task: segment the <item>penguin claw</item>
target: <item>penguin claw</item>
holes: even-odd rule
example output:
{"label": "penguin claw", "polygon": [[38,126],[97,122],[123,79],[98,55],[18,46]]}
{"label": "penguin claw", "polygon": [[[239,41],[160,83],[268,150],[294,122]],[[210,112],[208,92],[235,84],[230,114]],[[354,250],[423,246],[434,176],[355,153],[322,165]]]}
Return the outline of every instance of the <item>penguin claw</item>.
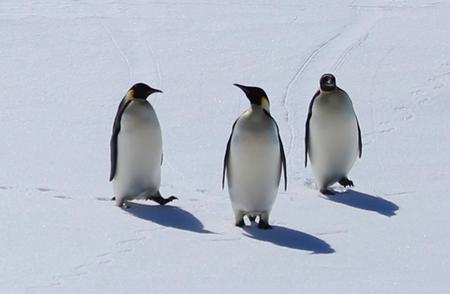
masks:
{"label": "penguin claw", "polygon": [[340,184],[345,187],[352,187],[354,186],[353,181],[349,180],[349,179],[345,177],[343,178],[339,181],[339,185]]}
{"label": "penguin claw", "polygon": [[171,201],[178,200],[178,198],[174,196],[171,196],[166,199],[166,203],[173,202]]}
{"label": "penguin claw", "polygon": [[325,189],[320,189],[320,192],[325,195],[335,195],[335,192],[332,191],[328,189],[324,188]]}
{"label": "penguin claw", "polygon": [[240,221],[235,224],[235,226],[236,226],[241,228],[245,226],[244,218],[243,220],[242,218]]}
{"label": "penguin claw", "polygon": [[261,219],[258,224],[258,228],[260,229],[267,230],[272,229],[272,226],[269,225],[269,223]]}

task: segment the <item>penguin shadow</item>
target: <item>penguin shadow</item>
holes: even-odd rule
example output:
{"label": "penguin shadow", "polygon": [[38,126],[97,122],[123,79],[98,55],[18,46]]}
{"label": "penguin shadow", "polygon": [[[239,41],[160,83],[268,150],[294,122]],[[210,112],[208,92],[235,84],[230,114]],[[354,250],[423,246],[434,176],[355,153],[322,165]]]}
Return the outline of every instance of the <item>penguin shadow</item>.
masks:
{"label": "penguin shadow", "polygon": [[250,238],[271,243],[275,245],[292,249],[307,251],[311,251],[312,254],[328,254],[336,252],[327,242],[312,235],[292,229],[280,226],[272,226],[272,230],[263,230],[259,229],[255,226],[249,226],[242,228],[246,233],[244,235]]}
{"label": "penguin shadow", "polygon": [[128,204],[129,208],[124,210],[136,217],[167,227],[198,233],[206,233],[210,234],[214,232],[206,231],[202,222],[192,214],[178,207],[174,206],[147,205],[130,201]]}
{"label": "penguin shadow", "polygon": [[399,208],[396,204],[383,198],[348,189],[347,191],[333,195],[327,195],[322,198],[338,203],[364,210],[375,212],[388,217],[394,216]]}

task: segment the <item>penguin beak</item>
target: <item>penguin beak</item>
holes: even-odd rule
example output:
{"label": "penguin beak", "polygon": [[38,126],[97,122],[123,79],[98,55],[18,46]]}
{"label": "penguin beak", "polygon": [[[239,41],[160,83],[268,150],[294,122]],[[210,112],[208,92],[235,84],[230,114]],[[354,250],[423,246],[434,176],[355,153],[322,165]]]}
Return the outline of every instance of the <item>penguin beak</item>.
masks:
{"label": "penguin beak", "polygon": [[148,95],[155,93],[162,93],[164,92],[158,89],[153,89],[152,87],[151,91],[150,89],[148,94],[150,94]]}
{"label": "penguin beak", "polygon": [[236,84],[232,84],[235,86],[239,88],[247,95],[248,95],[248,89],[249,91],[248,87],[238,84],[234,83]]}

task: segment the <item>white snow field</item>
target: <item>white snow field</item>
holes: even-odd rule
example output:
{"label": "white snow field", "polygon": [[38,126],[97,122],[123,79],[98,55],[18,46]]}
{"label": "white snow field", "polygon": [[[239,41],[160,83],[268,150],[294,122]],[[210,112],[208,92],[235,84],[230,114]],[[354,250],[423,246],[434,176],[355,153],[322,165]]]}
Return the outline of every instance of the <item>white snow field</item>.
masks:
{"label": "white snow field", "polygon": [[[0,5],[0,139],[0,293],[414,293],[450,293],[450,197],[448,190],[450,174],[450,40],[450,2],[436,0],[402,1],[245,1],[1,0]],[[244,95],[233,83],[261,86],[268,93],[273,117],[278,121],[287,154],[288,192],[280,191],[271,215],[272,231],[262,231],[255,227],[235,228],[227,190],[221,190],[222,159],[234,119],[250,105]],[[164,159],[161,191],[165,196],[176,195],[180,199],[165,208],[149,202],[134,202],[127,211],[106,200],[113,196],[109,176],[109,141],[114,117],[119,101],[133,83],[140,81],[165,91],[149,97],[157,112],[163,129]],[[304,169],[304,125],[308,105],[323,72],[334,72],[338,83],[352,98],[363,132],[363,156],[350,172],[355,188],[328,198],[316,191],[310,167]]]}

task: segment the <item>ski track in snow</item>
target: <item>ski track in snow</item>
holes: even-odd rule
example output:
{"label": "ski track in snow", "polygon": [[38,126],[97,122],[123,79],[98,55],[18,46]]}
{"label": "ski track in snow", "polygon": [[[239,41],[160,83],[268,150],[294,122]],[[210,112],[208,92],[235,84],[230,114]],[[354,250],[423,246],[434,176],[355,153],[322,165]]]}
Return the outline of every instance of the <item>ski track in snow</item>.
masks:
{"label": "ski track in snow", "polygon": [[103,23],[101,19],[99,21],[101,26],[105,32],[106,32],[114,46],[116,48],[118,52],[125,62],[128,69],[129,79],[129,83],[127,84],[132,84],[134,79],[133,76],[133,71],[129,60],[127,56],[123,50],[122,50],[117,41],[112,31]]}
{"label": "ski track in snow", "polygon": [[337,72],[345,62],[348,57],[350,56],[351,52],[357,48],[361,47],[365,41],[369,38],[370,33],[374,30],[377,24],[381,19],[382,18],[375,18],[373,21],[367,22],[359,26],[359,30],[363,30],[363,33],[357,40],[352,43],[340,54],[335,63],[331,68],[332,73],[333,72]]}
{"label": "ski track in snow", "polygon": [[[429,84],[428,86],[429,90],[424,90],[424,88],[419,88],[410,91],[410,95],[415,98],[415,105],[413,100],[408,104],[399,104],[392,109],[398,114],[399,121],[408,122],[415,119],[416,115],[413,109],[416,105],[419,111],[425,105],[433,101],[428,97],[435,95],[435,92],[447,85],[440,80],[448,80],[447,76],[450,76],[450,72],[443,72],[445,73],[437,73],[431,76],[428,80]],[[377,124],[385,128],[363,133],[363,138],[367,138],[376,135],[384,135],[396,131],[396,128],[392,126],[386,128],[385,125],[393,125],[388,121],[380,122]],[[390,48],[380,60],[372,77],[372,82],[369,99],[370,103],[372,103],[373,89],[373,85],[377,75],[380,70],[384,65],[384,61],[392,52],[395,48]],[[371,141],[363,143],[368,146],[371,142]],[[447,63],[442,63],[443,68]],[[437,69],[438,72],[441,69]]]}
{"label": "ski track in snow", "polygon": [[162,76],[161,71],[160,64],[157,58],[156,57],[152,46],[148,40],[145,40],[146,47],[148,52],[151,59],[154,64],[155,69],[157,74],[158,79],[158,83],[159,87],[163,88],[162,80]]}
{"label": "ski track in snow", "polygon": [[[56,272],[52,275],[51,279],[45,282],[26,287],[25,294],[42,293],[43,289],[60,287],[64,286],[65,282],[84,277],[94,272],[102,270],[102,267],[114,265],[115,260],[133,252],[136,245],[148,241],[150,235],[158,231],[162,231],[170,228],[163,225],[157,225],[157,227],[150,229],[142,229],[136,230],[128,234],[128,236],[115,241],[114,244],[115,249],[111,251],[101,252],[95,255],[95,257],[84,262],[73,266],[67,271],[63,273]],[[227,242],[238,241],[242,239],[241,237],[226,237],[222,238],[213,238],[209,240],[213,242]],[[49,193],[56,193],[55,189],[41,186],[34,189],[45,195]],[[51,196],[58,199],[71,199],[73,197],[62,195]],[[98,197],[89,201],[97,200],[112,202],[111,199]],[[0,189],[4,190],[14,188],[7,186],[1,186]],[[197,189],[197,192],[201,193],[205,193],[206,189]],[[200,204],[200,208],[204,208],[207,204]]]}
{"label": "ski track in snow", "polygon": [[[149,283],[154,291],[181,289],[189,293],[231,292],[375,293],[373,289],[385,293],[445,293],[449,292],[448,210],[445,189],[449,169],[445,149],[449,147],[445,128],[450,80],[450,61],[447,42],[435,37],[447,35],[449,5],[444,2],[354,0],[348,5],[332,6],[332,13],[326,10],[330,3],[291,5],[226,3],[160,2],[128,4],[118,0],[110,3],[75,1],[58,3],[37,1],[27,5],[6,2],[0,5],[0,17],[5,28],[0,33],[4,42],[0,62],[4,65],[3,88],[8,98],[3,113],[0,109],[1,135],[5,136],[0,154],[3,169],[0,192],[5,208],[1,216],[3,253],[0,273],[0,293],[66,293],[147,292]],[[368,147],[361,163],[352,170],[365,193],[351,190],[334,197],[324,197],[319,194],[312,178],[302,165],[292,165],[289,179],[293,184],[289,192],[280,192],[274,207],[272,232],[253,231],[254,227],[242,230],[232,227],[233,215],[224,192],[207,184],[217,179],[208,172],[194,173],[184,160],[189,150],[201,151],[205,162],[197,162],[202,168],[222,155],[213,144],[200,148],[197,141],[176,146],[170,140],[171,156],[164,162],[168,175],[162,188],[177,193],[184,189],[179,206],[167,207],[168,211],[136,202],[134,211],[120,210],[107,196],[111,186],[98,178],[106,166],[98,156],[91,157],[86,166],[77,165],[75,153],[104,152],[108,148],[102,125],[111,123],[102,97],[90,99],[89,104],[72,103],[69,110],[40,102],[54,99],[47,87],[52,83],[65,85],[58,97],[71,103],[77,89],[98,81],[110,88],[110,83],[151,74],[160,86],[172,84],[171,76],[190,66],[193,58],[214,59],[213,67],[222,66],[234,74],[252,68],[241,57],[221,63],[213,51],[185,58],[186,48],[171,47],[169,57],[160,49],[173,45],[173,38],[185,38],[179,42],[190,46],[191,36],[185,36],[184,27],[197,26],[196,39],[201,42],[223,35],[224,46],[237,45],[226,43],[237,29],[250,36],[265,38],[300,22],[306,26],[320,26],[324,28],[317,36],[309,36],[307,44],[291,39],[308,49],[293,67],[279,58],[273,65],[293,69],[276,82],[282,89],[281,102],[289,135],[287,158],[293,162],[303,131],[296,120],[299,116],[290,105],[295,91],[314,69],[324,67],[348,76],[349,89],[360,91],[362,108],[359,116],[369,127],[363,129],[363,144]],[[216,115],[204,128],[204,122],[191,121],[193,129],[215,138],[215,128],[224,122]],[[274,42],[254,50],[263,56],[296,55]],[[192,84],[201,86],[230,78],[217,71],[218,78],[192,75]],[[54,116],[67,118],[69,123],[84,124],[88,132],[81,134],[77,128],[66,130],[71,124],[55,124]],[[81,35],[52,47],[46,38],[55,40],[73,32],[73,24]],[[189,142],[190,135],[182,127],[170,129],[177,142]],[[157,24],[152,30],[155,40],[136,39],[156,18]],[[186,105],[161,103],[162,114],[172,110],[182,114]],[[59,134],[50,148],[43,141],[50,126]],[[125,47],[124,32],[132,33],[133,46]],[[100,56],[98,52],[112,52],[102,56],[102,69],[93,66]],[[31,91],[22,97],[23,81],[27,81]],[[328,254],[314,254],[319,246],[328,247]],[[206,117],[210,114],[192,107],[190,111]],[[95,29],[82,21],[94,17]],[[308,283],[298,283],[298,275],[308,277]],[[140,67],[142,58],[147,58],[150,67]],[[92,281],[105,281],[104,285],[90,287]],[[323,18],[311,17],[319,7]],[[59,143],[66,152],[56,155]],[[63,67],[73,78],[68,83]],[[49,163],[53,166],[45,171],[40,167]],[[361,89],[361,80],[367,80],[366,89]],[[398,32],[405,33],[405,39],[399,41]],[[204,107],[220,107],[216,101]],[[337,25],[336,30],[330,33],[329,25]],[[131,27],[129,16],[137,17]],[[90,145],[85,136],[96,141]],[[239,268],[239,275],[229,276]],[[117,272],[122,266],[127,272]],[[67,167],[73,165],[69,175]]]}
{"label": "ski track in snow", "polygon": [[[115,249],[111,251],[103,252],[96,254],[95,257],[77,265],[71,267],[69,271],[62,273],[57,272],[53,274],[51,280],[40,284],[27,287],[25,293],[29,294],[42,292],[40,290],[47,288],[62,287],[67,280],[71,280],[87,276],[91,273],[103,270],[102,267],[114,265],[114,261],[119,258],[122,258],[124,255],[132,253],[136,244],[144,242],[148,239],[148,234],[167,229],[161,226],[153,229],[137,230],[131,233],[130,237],[119,240],[115,242]],[[141,235],[142,236],[132,237],[131,236]]]}
{"label": "ski track in snow", "polygon": [[[398,10],[407,9],[414,9],[429,8],[433,8],[439,5],[441,2],[437,1],[436,2],[428,3],[420,5],[408,5],[404,4],[400,5],[365,5],[350,3],[349,7],[353,8],[374,9],[380,9],[386,11]],[[400,3],[403,1],[399,1]]]}

